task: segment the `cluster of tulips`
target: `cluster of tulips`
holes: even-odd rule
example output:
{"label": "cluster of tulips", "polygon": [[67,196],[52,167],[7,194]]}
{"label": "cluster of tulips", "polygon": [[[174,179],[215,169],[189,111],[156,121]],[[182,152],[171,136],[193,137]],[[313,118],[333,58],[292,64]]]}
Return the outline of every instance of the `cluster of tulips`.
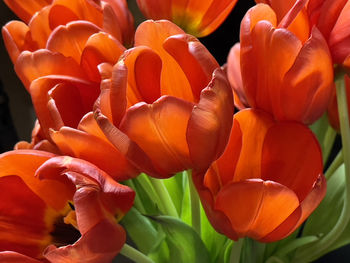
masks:
{"label": "cluster of tulips", "polygon": [[[350,0],[256,0],[256,5],[246,13],[241,23],[240,42],[232,47],[225,65],[220,65],[198,38],[210,34],[222,23],[238,0],[137,0],[138,7],[149,20],[142,22],[134,31],[134,20],[125,0],[3,0],[22,21],[11,21],[2,28],[2,35],[16,73],[31,97],[38,121],[33,128],[31,142],[19,141],[12,151],[0,154],[0,262],[109,263],[120,253],[138,263],[181,262],[186,263],[307,262],[350,242],[350,133],[347,102],[350,98],[350,17]],[[337,132],[341,134],[343,146],[336,158],[329,158]],[[331,163],[324,176],[324,164]],[[303,224],[320,203],[318,210]],[[127,234],[133,242],[125,244]]]}

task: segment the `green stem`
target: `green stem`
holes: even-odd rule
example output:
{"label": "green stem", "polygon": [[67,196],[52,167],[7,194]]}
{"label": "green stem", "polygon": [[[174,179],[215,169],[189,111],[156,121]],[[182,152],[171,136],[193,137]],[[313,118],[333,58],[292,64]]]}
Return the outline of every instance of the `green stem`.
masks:
{"label": "green stem", "polygon": [[192,226],[198,234],[200,237],[201,235],[201,214],[200,210],[201,210],[200,206],[200,202],[198,194],[193,182],[191,170],[187,170],[189,171],[186,171],[189,183],[190,194],[191,208],[191,212]]}
{"label": "green stem", "polygon": [[178,218],[179,217],[175,206],[168,191],[163,182],[161,179],[157,179],[150,177],[149,179],[152,185],[160,198],[160,201],[165,210],[167,215]]}
{"label": "green stem", "polygon": [[125,243],[120,253],[121,254],[126,257],[132,260],[136,263],[154,263],[154,261],[136,249],[132,247]]}
{"label": "green stem", "polygon": [[348,224],[350,219],[350,131],[348,111],[347,102],[346,90],[344,81],[344,77],[337,77],[336,86],[337,99],[339,114],[341,135],[342,141],[342,150],[344,159],[345,171],[345,189],[343,207],[341,214],[336,224],[330,232],[323,236],[318,242],[303,249],[296,253],[295,262],[308,262],[316,259],[321,251],[325,251],[334,244],[334,243],[341,235]]}
{"label": "green stem", "polygon": [[245,239],[241,238],[236,242],[234,242],[231,252],[230,259],[229,263],[240,263],[241,255],[244,240]]}
{"label": "green stem", "polygon": [[143,214],[147,213],[142,203],[136,188],[132,180],[126,180],[128,181],[124,181],[124,184],[128,186],[134,190],[136,194],[135,193],[134,205],[137,210]]}
{"label": "green stem", "polygon": [[335,158],[332,163],[328,168],[325,174],[326,179],[329,180],[334,173],[340,166],[343,162],[343,153],[344,152],[340,151],[339,152]]}
{"label": "green stem", "polygon": [[323,141],[323,162],[325,165],[327,161],[331,152],[336,136],[337,133],[336,132],[329,124]]}

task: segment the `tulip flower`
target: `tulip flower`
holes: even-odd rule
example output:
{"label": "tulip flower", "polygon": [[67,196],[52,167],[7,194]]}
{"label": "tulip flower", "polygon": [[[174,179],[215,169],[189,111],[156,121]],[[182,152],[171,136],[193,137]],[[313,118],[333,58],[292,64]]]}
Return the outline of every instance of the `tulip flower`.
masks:
{"label": "tulip flower", "polygon": [[342,65],[350,69],[350,47],[349,42],[350,32],[348,29],[350,25],[350,1],[346,0],[335,1],[331,0],[310,0],[308,4],[308,12],[310,19],[312,25],[316,25],[323,35],[327,41],[333,59],[333,63]]}
{"label": "tulip flower", "polygon": [[220,156],[226,145],[232,121],[233,109],[233,101],[231,89],[224,74],[215,60],[202,44],[195,38],[186,34],[174,24],[165,20],[159,21],[146,21],[138,27],[135,37],[135,48],[126,51],[120,60],[109,73],[110,77],[101,82],[101,92],[96,108],[97,122],[110,142],[141,170],[152,176],[164,178],[181,171],[193,168],[201,170],[207,168],[211,162]]}
{"label": "tulip flower", "polygon": [[[18,21],[11,21],[3,27],[2,32],[6,48],[14,64],[21,52],[26,50],[30,51],[34,51],[41,48],[47,48],[48,42],[54,32],[61,26],[65,26],[68,22],[81,21],[91,24],[99,31],[106,32],[122,43],[128,45],[132,44],[134,31],[133,22],[133,18],[127,7],[126,0],[105,0],[96,2],[92,0],[56,0],[52,1],[48,0],[33,0],[27,1],[11,0],[7,0],[6,3],[24,22]],[[67,48],[74,47],[66,40]]]}
{"label": "tulip flower", "polygon": [[294,231],[312,212],[322,200],[326,192],[326,181],[322,173],[323,168],[321,151],[316,138],[308,128],[300,123],[291,121],[279,122],[274,121],[272,116],[260,110],[246,109],[235,114],[231,133],[228,145],[223,154],[209,169],[206,173],[193,173],[193,179],[208,218],[215,229],[234,240],[247,236],[263,242],[270,242],[282,239]]}
{"label": "tulip flower", "polygon": [[164,0],[160,1],[152,0],[137,0],[137,4],[144,15],[148,18],[157,20],[162,19],[168,19],[184,29],[188,33],[198,37],[203,37],[210,34],[217,29],[229,14],[238,0],[188,0],[184,1],[174,0]]}
{"label": "tulip flower", "polygon": [[0,222],[0,262],[82,262],[97,263],[110,262],[120,250],[125,243],[126,235],[124,230],[117,222],[133,205],[134,193],[131,189],[116,182],[107,174],[93,165],[85,161],[65,156],[56,156],[50,153],[32,150],[18,150],[5,153],[0,156],[1,217]]}
{"label": "tulip flower", "polygon": [[275,13],[268,5],[259,4],[249,10],[243,19],[241,24],[240,41],[240,59],[243,87],[246,100],[251,107],[261,109],[271,114],[278,120],[293,120],[302,122],[306,124],[310,124],[317,120],[327,109],[332,92],[333,72],[333,66],[327,44],[321,33],[314,26],[308,39],[304,42],[293,32],[287,29],[300,11],[303,6],[299,4],[303,1],[298,1],[282,20],[278,21]]}

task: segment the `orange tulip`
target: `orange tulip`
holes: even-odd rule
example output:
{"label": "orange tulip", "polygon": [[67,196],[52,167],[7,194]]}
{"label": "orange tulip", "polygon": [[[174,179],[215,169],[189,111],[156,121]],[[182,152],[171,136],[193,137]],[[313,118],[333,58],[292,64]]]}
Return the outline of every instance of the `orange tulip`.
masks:
{"label": "orange tulip", "polygon": [[184,29],[188,33],[200,37],[208,35],[217,29],[229,14],[238,0],[164,0],[160,1],[154,0],[137,0],[137,3],[140,9],[147,18],[159,20],[160,19],[168,19]]}
{"label": "orange tulip", "polygon": [[246,109],[235,114],[231,133],[228,145],[223,154],[209,169],[206,173],[193,173],[193,179],[204,208],[211,223],[216,230],[234,240],[247,236],[263,242],[270,242],[282,239],[294,231],[312,212],[322,200],[326,192],[326,181],[322,173],[323,168],[321,151],[317,140],[311,131],[305,126],[296,122],[275,122],[270,115],[260,110]]}
{"label": "orange tulip", "polygon": [[120,250],[125,243],[126,235],[124,230],[117,222],[133,205],[134,193],[131,189],[116,182],[107,174],[93,165],[85,161],[65,156],[56,156],[46,152],[31,150],[19,150],[0,154],[0,193],[2,201],[0,207],[1,214],[0,225],[0,262],[82,262],[97,263],[110,262]]}
{"label": "orange tulip", "polygon": [[350,37],[350,1],[346,0],[310,0],[308,4],[308,11],[310,19],[312,25],[316,25],[322,33],[328,43],[329,48],[332,55],[333,61],[336,64],[344,65],[345,67],[350,68],[350,45],[349,41]]}
{"label": "orange tulip", "polygon": [[97,122],[110,142],[141,170],[155,177],[169,177],[177,172],[192,168],[199,169],[206,169],[222,152],[226,145],[232,121],[233,109],[233,103],[232,92],[224,74],[215,60],[202,44],[195,38],[186,34],[174,24],[165,20],[160,21],[146,21],[138,27],[135,37],[135,48],[126,51],[120,60],[106,76],[110,76],[102,81],[101,92],[97,105]]}
{"label": "orange tulip", "polygon": [[243,19],[241,25],[240,61],[244,94],[249,105],[254,108],[258,108],[270,113],[278,120],[293,120],[302,122],[306,124],[310,124],[317,120],[326,110],[332,93],[333,67],[327,44],[323,37],[317,28],[313,28],[308,38],[305,42],[297,35],[304,35],[300,30],[297,34],[287,29],[302,8],[301,1],[298,1],[282,20],[278,21],[275,13],[268,5],[259,4],[249,10]]}
{"label": "orange tulip", "polygon": [[[126,0],[105,0],[101,1],[85,0],[32,0],[28,1],[12,0],[5,1],[8,5],[24,22],[18,21],[11,21],[3,27],[2,33],[5,45],[14,64],[20,53],[25,50],[32,51],[42,48],[50,48],[48,42],[52,38],[52,34],[57,33],[58,28],[72,22],[83,21],[92,25],[90,27],[94,26],[96,31],[102,31],[109,34],[122,43],[128,45],[132,44],[134,31],[133,22],[133,18],[127,7]],[[66,39],[66,49],[70,49],[74,46]],[[75,33],[79,33],[78,29]]]}

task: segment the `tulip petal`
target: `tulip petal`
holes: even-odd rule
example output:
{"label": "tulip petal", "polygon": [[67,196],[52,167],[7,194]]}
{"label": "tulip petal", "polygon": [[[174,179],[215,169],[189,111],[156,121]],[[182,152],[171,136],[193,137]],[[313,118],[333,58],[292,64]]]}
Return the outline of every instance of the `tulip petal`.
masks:
{"label": "tulip petal", "polygon": [[[58,215],[58,213],[47,207],[43,200],[42,200],[30,189],[20,177],[13,175],[0,177],[0,185],[1,189],[0,196],[1,200],[0,209],[1,214],[0,225],[0,250],[3,251],[10,250],[33,257],[40,257],[41,252],[51,241],[50,233],[52,230],[51,226]],[[31,174],[34,180],[34,174]]]}
{"label": "tulip petal", "polygon": [[4,0],[4,1],[11,10],[22,20],[27,23],[28,23],[31,18],[37,11],[41,10],[45,6],[50,4],[52,0],[29,0],[25,1],[17,0]]}
{"label": "tulip petal", "polygon": [[285,237],[289,235],[296,230],[317,207],[320,203],[324,197],[326,193],[326,180],[324,176],[320,175],[317,180],[316,180],[312,189],[308,196],[303,200],[298,208],[289,216],[285,222],[284,222],[278,227],[273,231],[266,236],[259,240],[262,242],[270,242],[278,240]]}
{"label": "tulip petal", "polygon": [[164,96],[152,104],[140,103],[128,109],[125,116],[120,125],[120,130],[129,136],[128,137],[140,146],[152,160],[153,165],[159,170],[161,174],[168,176],[187,169],[191,167],[188,146],[186,140],[186,132],[191,112],[193,108],[193,104],[170,96]]}
{"label": "tulip petal", "polygon": [[159,55],[162,61],[161,86],[161,94],[173,96],[182,99],[193,102],[194,101],[192,92],[189,81],[188,81],[179,64],[163,49],[163,42],[170,36],[184,33],[181,29],[171,22],[163,20],[157,21],[151,21],[149,20],[139,25],[135,34],[135,46],[145,45],[149,47]]}
{"label": "tulip petal", "polygon": [[290,123],[278,123],[269,128],[266,134],[262,149],[261,172],[262,179],[274,181],[283,185],[294,191],[298,197],[300,201],[304,200],[311,190],[314,183],[323,170],[322,153],[317,140],[308,128],[301,124],[292,122]]}
{"label": "tulip petal", "polygon": [[30,21],[28,25],[29,26],[32,37],[37,43],[38,44],[38,48],[45,48],[47,40],[51,34],[52,30],[49,26],[49,14],[51,7],[52,6],[46,6],[34,15],[32,19]]}
{"label": "tulip petal", "polygon": [[42,261],[39,261],[16,252],[10,251],[3,251],[5,252],[0,252],[0,261],[10,263],[39,263]]}
{"label": "tulip petal", "polygon": [[[62,127],[59,131],[50,133],[52,139],[63,154],[72,156],[86,160],[96,165],[118,181],[129,179],[138,175],[139,173],[125,158],[118,150],[109,143],[103,140],[98,137],[88,133],[67,127]],[[91,147],[92,144],[95,147]]]}
{"label": "tulip petal", "polygon": [[[281,105],[283,116],[276,116],[280,119],[295,120],[302,120],[306,124],[310,124],[317,120],[325,111],[332,93],[333,71],[333,64],[328,49],[327,44],[319,31],[314,27],[311,37],[302,47],[293,65],[284,76],[281,91]],[[319,60],[319,64],[315,62]]]}
{"label": "tulip petal", "polygon": [[62,54],[56,53],[46,50],[37,50],[39,51],[31,52],[25,51],[19,56],[15,65],[15,70],[18,76],[28,91],[30,85],[32,81],[40,77],[50,75],[62,75],[76,77],[83,79],[86,79],[85,75],[82,71],[77,63],[71,58],[65,58]]}
{"label": "tulip petal", "polygon": [[110,143],[99,126],[94,117],[94,116],[93,112],[89,112],[82,118],[78,126],[78,130],[80,130],[98,137],[106,142],[108,142]]}
{"label": "tulip petal", "polygon": [[105,219],[94,226],[79,239],[74,245],[57,248],[53,246],[48,247],[44,254],[45,258],[51,262],[64,263],[107,263],[112,261],[125,243],[126,237],[125,231],[120,225],[114,224]]}
{"label": "tulip petal", "polygon": [[20,21],[11,21],[5,25],[2,29],[2,34],[5,45],[11,59],[14,64],[22,51],[26,50],[33,51],[37,49],[37,43],[32,40],[32,38],[29,27],[24,23]]}
{"label": "tulip petal", "polygon": [[[237,231],[238,235],[242,237],[247,235],[255,239],[259,239],[272,231],[284,221],[299,205],[298,199],[294,192],[282,185],[271,181],[263,181],[259,179],[251,179],[229,184],[222,188],[216,199],[215,208],[224,212],[230,220],[233,228]],[[239,211],[239,215],[237,215],[237,211]]]}
{"label": "tulip petal", "polygon": [[156,177],[159,176],[157,171],[153,165],[150,159],[140,147],[134,142],[125,134],[117,128],[103,115],[99,111],[95,111],[95,118],[99,126],[105,135],[112,144],[133,164],[141,171],[147,173],[148,175]]}
{"label": "tulip petal", "polygon": [[109,35],[103,32],[91,35],[85,44],[85,46],[82,52],[80,63],[82,67],[91,80],[96,82],[100,82],[101,78],[98,69],[98,65],[105,62],[115,64],[118,60],[120,56],[125,49],[118,41]]}
{"label": "tulip petal", "polygon": [[0,171],[0,177],[11,175],[16,175],[21,178],[28,187],[50,207],[51,207],[58,211],[64,210],[67,206],[67,201],[72,199],[73,188],[66,184],[50,180],[40,181],[33,176],[38,167],[48,159],[53,157],[53,154],[46,152],[31,150],[17,150],[4,153],[0,156],[0,165],[2,169]]}
{"label": "tulip petal", "polygon": [[211,79],[212,72],[220,66],[215,59],[205,47],[197,39],[192,36],[188,35],[176,35],[170,37],[166,39],[163,45],[164,48],[177,62],[186,75],[191,87],[194,98],[196,103],[199,100],[200,94],[203,88],[207,86]]}
{"label": "tulip petal", "polygon": [[153,18],[151,19],[157,20],[164,19],[171,20],[171,1],[163,1],[159,2],[158,0],[137,0],[137,4],[140,9],[144,15],[148,18]]}
{"label": "tulip petal", "polygon": [[80,65],[81,56],[82,52],[89,37],[95,33],[99,32],[99,28],[93,24],[85,21],[75,21],[70,23],[65,26],[58,26],[51,34],[47,42],[46,48],[51,51],[60,53],[67,57],[72,57]]}
{"label": "tulip petal", "polygon": [[227,144],[232,125],[232,121],[234,108],[233,102],[232,91],[230,86],[223,71],[218,69],[214,71],[212,79],[207,88],[202,91],[200,100],[193,110],[188,123],[187,136],[187,142],[189,146],[190,155],[196,169],[202,169],[206,170],[214,160],[216,160],[223,152]]}

